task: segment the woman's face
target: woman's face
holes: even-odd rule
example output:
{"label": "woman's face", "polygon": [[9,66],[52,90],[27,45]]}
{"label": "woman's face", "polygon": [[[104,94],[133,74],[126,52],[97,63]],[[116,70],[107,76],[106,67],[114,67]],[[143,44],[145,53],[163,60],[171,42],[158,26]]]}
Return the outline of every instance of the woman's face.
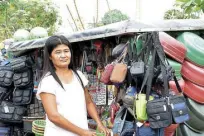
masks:
{"label": "woman's face", "polygon": [[55,68],[68,68],[69,63],[70,65],[71,59],[71,52],[68,46],[63,44],[59,45],[55,48],[54,49],[51,53],[50,58],[50,59],[52,62]]}

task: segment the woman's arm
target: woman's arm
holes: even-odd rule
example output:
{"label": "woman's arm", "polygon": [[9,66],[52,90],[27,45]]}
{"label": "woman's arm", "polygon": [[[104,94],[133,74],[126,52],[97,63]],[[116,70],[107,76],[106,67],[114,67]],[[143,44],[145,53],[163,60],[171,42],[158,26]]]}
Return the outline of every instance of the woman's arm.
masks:
{"label": "woman's arm", "polygon": [[103,125],[101,121],[99,116],[98,115],[95,104],[93,102],[87,88],[85,88],[85,97],[88,114],[92,117],[90,118],[94,119],[96,121],[97,125]]}
{"label": "woman's arm", "polygon": [[61,115],[59,113],[57,110],[56,99],[55,95],[48,93],[43,93],[45,92],[41,93],[40,92],[40,96],[45,110],[49,120],[58,126],[72,132],[81,136],[88,136],[93,134],[93,132],[80,128],[77,126],[73,124]]}
{"label": "woman's arm", "polygon": [[110,134],[110,130],[104,127],[99,117],[97,112],[96,107],[91,98],[87,88],[85,88],[85,95],[87,110],[89,115],[96,121],[98,128],[99,131],[106,134],[105,135],[105,136],[109,136]]}

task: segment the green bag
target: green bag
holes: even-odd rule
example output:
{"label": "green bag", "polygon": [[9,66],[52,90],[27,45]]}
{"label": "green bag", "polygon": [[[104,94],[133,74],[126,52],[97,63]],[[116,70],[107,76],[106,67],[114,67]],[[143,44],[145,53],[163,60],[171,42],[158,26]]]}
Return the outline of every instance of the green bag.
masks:
{"label": "green bag", "polygon": [[[136,112],[135,110],[136,116],[136,118],[140,121],[146,121],[148,119],[146,109],[147,100],[146,99],[146,94],[138,93],[140,94],[136,95],[135,104],[135,108]],[[152,95],[151,97],[150,95],[149,100],[153,100],[154,99]]]}

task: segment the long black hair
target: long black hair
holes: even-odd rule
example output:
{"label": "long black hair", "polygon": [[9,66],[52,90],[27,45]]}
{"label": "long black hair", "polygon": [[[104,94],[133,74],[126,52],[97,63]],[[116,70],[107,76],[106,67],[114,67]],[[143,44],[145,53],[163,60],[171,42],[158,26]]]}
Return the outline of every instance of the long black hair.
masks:
{"label": "long black hair", "polygon": [[63,89],[64,89],[64,88],[55,71],[56,71],[55,67],[54,67],[53,63],[50,59],[51,54],[54,49],[59,45],[63,44],[68,46],[70,50],[71,54],[71,60],[69,66],[68,64],[68,68],[74,71],[76,71],[75,68],[73,58],[73,52],[72,47],[70,43],[66,37],[61,35],[55,35],[50,37],[46,40],[46,42],[44,48],[44,53],[43,60],[44,58],[43,69],[43,73],[42,73],[43,75],[41,79],[46,76],[46,75],[49,71],[50,73],[54,78],[60,85]]}

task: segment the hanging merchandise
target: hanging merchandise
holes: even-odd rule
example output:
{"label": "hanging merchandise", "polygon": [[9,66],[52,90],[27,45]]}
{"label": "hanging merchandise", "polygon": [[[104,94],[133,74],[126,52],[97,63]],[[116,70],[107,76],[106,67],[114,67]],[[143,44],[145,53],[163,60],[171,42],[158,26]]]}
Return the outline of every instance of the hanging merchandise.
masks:
{"label": "hanging merchandise", "polygon": [[[135,126],[135,123],[131,121],[127,121],[126,119],[128,111],[125,107],[120,107],[120,110],[118,111],[114,121],[114,125],[112,130],[114,135],[116,135],[121,136],[121,135],[123,132],[124,131],[132,129],[134,129],[134,130],[135,133],[135,129],[133,128],[135,128],[134,124]],[[130,132],[132,133],[129,134],[125,133],[128,135],[133,135],[134,133]]]}
{"label": "hanging merchandise", "polygon": [[112,84],[110,80],[110,77],[114,68],[114,64],[112,63],[110,64],[108,64],[106,65],[104,70],[101,76],[100,81],[105,84],[107,85]]}
{"label": "hanging merchandise", "polygon": [[126,90],[126,92],[122,99],[123,103],[125,106],[126,107],[134,108],[133,107],[133,106],[136,94],[137,94],[137,88],[133,86],[130,85]]}
{"label": "hanging merchandise", "polygon": [[[114,66],[113,70],[110,77],[110,81],[114,83],[122,83],[125,79],[127,72],[127,65],[124,60],[125,60],[125,59],[127,52],[127,46],[123,51],[120,57],[118,58],[117,59]],[[128,45],[129,43],[130,42],[126,43]]]}
{"label": "hanging merchandise", "polygon": [[[153,72],[155,60],[156,52],[157,51],[153,50],[152,55],[151,61],[150,65],[146,71],[143,81],[140,91],[136,96],[135,101],[136,118],[140,121],[145,121],[149,118],[147,118],[147,113],[146,111],[148,107],[146,107],[147,105],[147,103],[150,99],[150,101],[154,99],[153,97],[149,95],[149,93],[151,90],[153,76]],[[145,84],[147,84],[146,90],[146,94],[142,93],[142,92],[144,88]],[[153,48],[151,46],[153,45],[149,45],[149,48]]]}
{"label": "hanging merchandise", "polygon": [[0,66],[0,86],[3,87],[10,87],[12,85],[13,81],[13,75],[14,73],[10,66]]}
{"label": "hanging merchandise", "polygon": [[26,88],[22,89],[18,88],[15,88],[13,94],[13,98],[12,98],[14,106],[15,105],[23,105],[30,104],[30,103],[32,99],[33,94],[32,96],[33,89],[31,86],[30,88]]}
{"label": "hanging merchandise", "polygon": [[109,85],[107,86],[108,100],[108,105],[112,105],[111,104],[114,100],[115,95],[114,97],[115,90],[115,86],[113,85]]}
{"label": "hanging merchandise", "polygon": [[98,84],[96,90],[96,102],[95,100],[96,105],[106,105],[106,95],[107,97],[106,92],[107,94],[106,89],[106,85],[102,83],[98,82]]}
{"label": "hanging merchandise", "polygon": [[28,56],[22,56],[20,57],[11,59],[10,62],[11,63],[11,67],[14,71],[15,72],[20,72],[29,68],[33,68],[32,67],[34,63],[34,61],[32,57]]}
{"label": "hanging merchandise", "polygon": [[[170,126],[168,125],[172,124],[172,116],[173,118],[175,123],[181,123],[186,121],[189,120],[188,110],[186,105],[184,96],[183,95],[179,95],[169,96],[168,85],[168,78],[167,76],[169,71],[168,71],[164,68],[168,66],[165,63],[165,59],[163,49],[162,49],[158,39],[158,33],[153,33],[154,46],[155,46],[153,55],[154,54],[158,55],[158,57],[160,61],[161,70],[162,72],[164,91],[162,91],[162,98],[153,100],[147,102],[147,108],[148,120],[150,123],[150,127],[153,128],[160,128]],[[175,76],[174,75],[174,79],[176,83],[176,85],[180,93],[182,93],[182,91],[179,85]],[[150,93],[148,89],[147,95]]]}
{"label": "hanging merchandise", "polygon": [[136,43],[138,43],[139,38],[144,35],[139,35],[136,40],[136,42],[133,42],[133,48],[131,49],[134,49],[130,52],[129,50],[128,54],[131,54],[129,53],[133,54],[132,59],[131,57],[130,72],[132,77],[135,78],[139,76],[145,75],[144,74],[145,67],[144,65],[144,61],[141,60],[143,59],[139,58],[143,55],[144,51],[149,43],[149,42],[151,38],[151,37],[149,38],[140,51],[137,51],[137,47]]}
{"label": "hanging merchandise", "polygon": [[203,55],[204,50],[203,46],[204,42],[204,39],[196,34],[191,32],[184,32],[178,36],[177,39],[179,41],[187,48],[186,57],[185,55],[186,59],[187,59],[194,64],[199,66],[200,67],[204,67],[204,53]]}
{"label": "hanging merchandise", "polygon": [[177,40],[166,33],[164,32],[159,32],[159,39],[164,50],[166,54],[167,54],[176,60],[181,63],[183,63],[185,57],[187,52],[187,50],[183,43]]}
{"label": "hanging merchandise", "polygon": [[32,69],[29,69],[20,73],[14,73],[13,79],[14,83],[15,88],[16,87],[23,88],[29,87],[33,85],[33,74]]}

